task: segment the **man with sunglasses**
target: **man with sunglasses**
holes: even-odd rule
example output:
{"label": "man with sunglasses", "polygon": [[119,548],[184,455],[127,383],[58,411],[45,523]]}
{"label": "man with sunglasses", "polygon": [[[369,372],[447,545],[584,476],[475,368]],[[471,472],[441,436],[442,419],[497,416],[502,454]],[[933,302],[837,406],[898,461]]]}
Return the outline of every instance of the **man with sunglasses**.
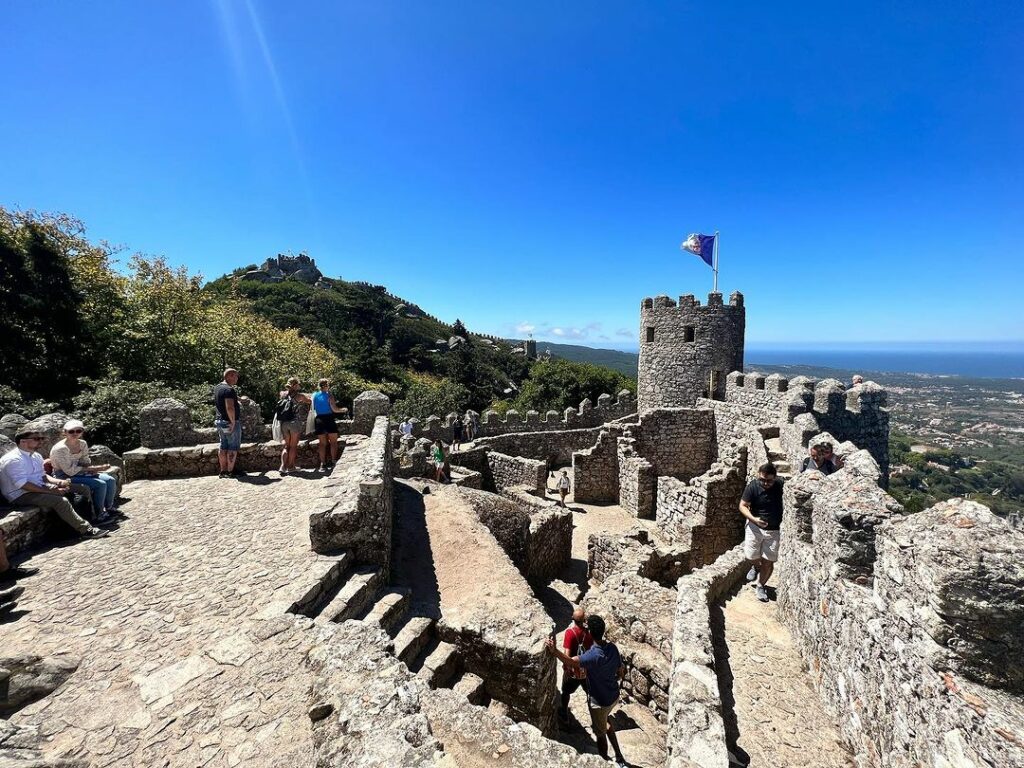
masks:
{"label": "man with sunglasses", "polygon": [[36,450],[41,440],[39,433],[28,431],[20,431],[15,436],[17,450],[11,450],[0,459],[0,493],[15,507],[40,507],[54,512],[69,526],[84,537],[101,538],[108,536],[108,531],[94,527],[76,513],[66,495],[71,489],[71,480],[61,480],[45,474],[42,457]]}
{"label": "man with sunglasses", "polygon": [[765,603],[769,599],[765,585],[772,574],[775,562],[778,558],[783,507],[783,481],[777,478],[777,470],[773,464],[767,463],[758,468],[758,477],[746,486],[739,504],[739,510],[746,520],[744,546],[744,556],[753,563],[747,580],[752,580],[751,573],[757,580],[756,595],[758,600]]}

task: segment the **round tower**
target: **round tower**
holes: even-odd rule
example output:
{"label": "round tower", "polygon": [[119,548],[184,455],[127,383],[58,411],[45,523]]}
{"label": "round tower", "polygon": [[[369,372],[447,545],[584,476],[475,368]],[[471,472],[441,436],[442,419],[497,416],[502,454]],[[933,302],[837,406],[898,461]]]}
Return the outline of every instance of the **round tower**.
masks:
{"label": "round tower", "polygon": [[700,396],[724,400],[727,373],[743,370],[745,311],[742,293],[733,292],[728,305],[724,305],[721,293],[710,293],[705,307],[691,295],[680,296],[678,304],[668,296],[645,298],[641,306],[638,377],[638,406],[640,411],[663,407],[693,407]]}

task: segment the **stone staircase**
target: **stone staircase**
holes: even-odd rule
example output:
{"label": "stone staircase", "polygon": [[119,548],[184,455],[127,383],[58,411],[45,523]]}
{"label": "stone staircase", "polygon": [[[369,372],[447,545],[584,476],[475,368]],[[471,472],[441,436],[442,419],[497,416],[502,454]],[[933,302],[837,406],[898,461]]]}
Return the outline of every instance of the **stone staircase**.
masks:
{"label": "stone staircase", "polygon": [[380,567],[354,565],[354,557],[345,551],[321,577],[321,588],[316,599],[302,606],[293,606],[293,612],[308,616],[318,623],[339,622],[354,619],[378,624],[392,639],[392,653],[433,688],[450,688],[466,696],[470,703],[485,706],[489,703],[483,679],[464,670],[461,656],[455,646],[437,637],[435,618],[410,614],[410,591],[385,585]]}
{"label": "stone staircase", "polygon": [[785,480],[790,478],[794,473],[787,456],[782,447],[780,437],[771,437],[764,440],[765,447],[770,461],[774,464],[778,472],[778,477]]}

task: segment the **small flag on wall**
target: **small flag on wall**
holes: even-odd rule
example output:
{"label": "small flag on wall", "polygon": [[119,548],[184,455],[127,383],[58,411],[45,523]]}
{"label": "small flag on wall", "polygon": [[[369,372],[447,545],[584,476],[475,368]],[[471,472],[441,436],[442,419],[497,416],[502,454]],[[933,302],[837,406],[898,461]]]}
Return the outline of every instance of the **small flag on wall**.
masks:
{"label": "small flag on wall", "polygon": [[709,266],[714,268],[714,248],[717,235],[690,234],[686,240],[681,245],[681,249],[696,254]]}

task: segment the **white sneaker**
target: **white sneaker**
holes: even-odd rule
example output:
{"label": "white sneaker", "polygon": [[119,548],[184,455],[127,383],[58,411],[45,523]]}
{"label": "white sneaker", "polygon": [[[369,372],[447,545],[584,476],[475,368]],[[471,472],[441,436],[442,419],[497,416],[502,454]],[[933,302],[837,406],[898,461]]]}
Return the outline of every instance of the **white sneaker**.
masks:
{"label": "white sneaker", "polygon": [[764,586],[759,584],[756,588],[756,596],[759,601],[764,602],[768,602],[769,600],[768,594]]}
{"label": "white sneaker", "polygon": [[751,582],[757,579],[758,573],[756,567],[751,567],[746,575],[746,581]]}

